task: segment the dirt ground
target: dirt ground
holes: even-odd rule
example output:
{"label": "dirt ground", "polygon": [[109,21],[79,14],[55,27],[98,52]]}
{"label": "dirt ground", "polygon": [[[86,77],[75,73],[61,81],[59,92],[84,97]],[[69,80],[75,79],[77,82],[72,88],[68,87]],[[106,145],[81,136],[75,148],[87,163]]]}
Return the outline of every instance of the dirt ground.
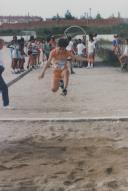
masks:
{"label": "dirt ground", "polygon": [[[51,69],[46,73],[46,77],[39,82],[38,77],[42,69],[34,70],[11,87],[9,88],[10,104],[17,108],[13,111],[7,111],[0,108],[0,191],[128,191],[128,165],[127,161],[128,157],[128,127],[127,122],[128,106],[127,102],[128,92],[127,84],[128,80],[128,73],[121,73],[119,68],[105,66],[101,63],[97,62],[94,69],[88,70],[85,68],[75,69],[76,74],[70,76],[70,81],[68,89],[68,95],[64,97],[60,95],[60,89],[55,95],[50,91]],[[60,119],[69,118],[78,118],[81,117],[90,119],[83,122],[57,122],[53,121],[45,122],[42,118],[56,118]],[[105,117],[123,117],[126,116],[126,120],[90,120],[96,117],[100,118]],[[7,81],[13,77],[8,70],[5,74]],[[7,68],[9,69],[9,64]]]}
{"label": "dirt ground", "polygon": [[10,105],[16,107],[16,111],[4,111],[0,108],[0,114],[1,118],[5,118],[14,117],[18,118],[23,117],[27,117],[31,118],[38,117],[62,117],[86,117],[123,116],[127,116],[128,111],[127,102],[128,89],[126,85],[128,81],[128,73],[121,73],[119,68],[105,67],[98,67],[98,66],[91,70],[84,68],[80,69],[76,68],[75,70],[76,74],[70,76],[70,80],[68,90],[68,95],[65,97],[61,96],[61,89],[56,93],[51,92],[51,69],[48,70],[44,79],[38,81],[38,77],[41,72],[42,68],[35,71],[35,70],[30,73],[21,80],[9,88],[10,100]]}
{"label": "dirt ground", "polygon": [[[117,116],[127,116],[128,112],[127,101],[128,90],[127,86],[128,80],[128,73],[121,72],[119,68],[110,67],[106,65],[100,60],[96,58],[95,66],[93,69],[79,68],[74,68],[75,74],[70,76],[68,91],[68,96],[64,97],[60,95],[61,89],[56,93],[51,92],[51,68],[47,71],[44,79],[38,81],[38,77],[42,70],[42,65],[40,69],[34,70],[26,76],[9,88],[10,101],[10,105],[14,106],[17,109],[14,111],[5,111],[0,108],[0,117],[3,118],[38,118],[46,117],[44,118],[53,117],[57,117],[61,118],[66,117],[94,117]],[[6,69],[4,73],[4,77],[7,82],[18,75],[11,74],[10,62],[8,49],[4,49],[4,57],[6,61]]]}
{"label": "dirt ground", "polygon": [[33,122],[29,121],[23,121],[19,122],[0,122],[0,138],[1,142],[0,147],[0,190],[3,191],[79,191],[127,191],[128,187],[128,166],[127,162],[128,154],[128,132],[127,121],[107,121],[79,122],[73,123],[69,122],[65,123],[59,122],[42,122],[37,121]]}

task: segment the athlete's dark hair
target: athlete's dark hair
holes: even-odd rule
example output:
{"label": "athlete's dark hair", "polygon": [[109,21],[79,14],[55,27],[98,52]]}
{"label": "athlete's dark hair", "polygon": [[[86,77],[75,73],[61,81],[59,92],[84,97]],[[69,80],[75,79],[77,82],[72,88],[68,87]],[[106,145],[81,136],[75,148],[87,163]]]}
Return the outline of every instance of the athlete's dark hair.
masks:
{"label": "athlete's dark hair", "polygon": [[58,41],[58,46],[62,48],[66,48],[68,45],[68,40],[65,38],[60,38]]}

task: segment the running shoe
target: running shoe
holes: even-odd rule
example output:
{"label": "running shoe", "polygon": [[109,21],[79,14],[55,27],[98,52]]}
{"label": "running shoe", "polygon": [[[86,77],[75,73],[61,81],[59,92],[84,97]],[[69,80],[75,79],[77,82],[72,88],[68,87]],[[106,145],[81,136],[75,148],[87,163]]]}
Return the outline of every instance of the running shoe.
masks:
{"label": "running shoe", "polygon": [[59,87],[61,87],[61,89],[64,89],[64,82],[65,81],[61,80],[60,80],[59,84],[60,82]]}
{"label": "running shoe", "polygon": [[15,110],[15,107],[9,106],[10,105],[6,106],[3,106],[3,109],[6,110]]}
{"label": "running shoe", "polygon": [[67,94],[67,89],[63,89],[62,94],[64,96],[68,95]]}

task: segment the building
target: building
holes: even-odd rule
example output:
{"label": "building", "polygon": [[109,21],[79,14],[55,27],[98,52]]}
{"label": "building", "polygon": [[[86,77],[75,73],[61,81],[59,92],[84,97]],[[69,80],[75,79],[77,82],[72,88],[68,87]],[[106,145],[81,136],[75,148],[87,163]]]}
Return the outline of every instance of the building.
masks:
{"label": "building", "polygon": [[17,23],[21,23],[36,22],[44,20],[40,17],[38,16],[28,16],[30,15],[26,16],[13,16],[9,15],[11,16],[0,16],[0,24],[7,23],[12,24]]}

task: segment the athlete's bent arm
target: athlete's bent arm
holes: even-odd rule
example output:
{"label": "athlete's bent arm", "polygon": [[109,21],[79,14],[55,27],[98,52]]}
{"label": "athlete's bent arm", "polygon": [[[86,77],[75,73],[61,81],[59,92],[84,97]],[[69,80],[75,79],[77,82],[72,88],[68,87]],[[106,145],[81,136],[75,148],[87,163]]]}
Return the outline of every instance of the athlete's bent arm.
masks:
{"label": "athlete's bent arm", "polygon": [[49,58],[43,69],[43,70],[40,76],[39,75],[39,79],[42,79],[43,78],[48,67],[50,66],[52,58],[50,55]]}
{"label": "athlete's bent arm", "polygon": [[71,57],[73,60],[82,61],[86,61],[88,59],[85,57],[74,55],[72,53]]}

